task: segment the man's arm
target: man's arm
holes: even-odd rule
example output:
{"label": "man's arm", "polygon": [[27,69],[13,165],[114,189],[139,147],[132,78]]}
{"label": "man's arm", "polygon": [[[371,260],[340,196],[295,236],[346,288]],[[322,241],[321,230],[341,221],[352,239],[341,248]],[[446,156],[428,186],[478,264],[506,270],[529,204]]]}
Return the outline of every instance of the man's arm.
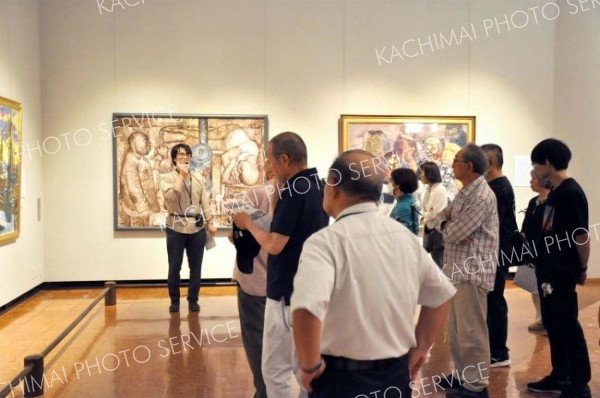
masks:
{"label": "man's arm", "polygon": [[591,248],[590,249],[589,234],[586,232],[576,236],[575,239],[577,251],[580,261],[580,271],[578,277],[578,284],[584,285],[587,278],[587,265],[589,260]]}
{"label": "man's arm", "polygon": [[[489,206],[481,199],[471,201],[459,214],[457,218],[444,222],[443,230],[444,240],[451,243],[459,243],[464,241],[468,238],[482,225],[484,221],[489,215]],[[497,206],[495,202],[493,206]]]}
{"label": "man's arm", "polygon": [[576,236],[575,238],[577,250],[580,259],[581,267],[586,270],[590,255],[590,242],[589,234],[586,232]]}
{"label": "man's arm", "polygon": [[293,312],[293,332],[294,340],[299,357],[300,366],[302,371],[302,383],[305,389],[310,392],[312,391],[311,384],[312,380],[320,376],[324,369],[324,363],[321,358],[320,349],[321,321],[306,309],[298,309]]}
{"label": "man's arm", "polygon": [[278,233],[265,231],[258,227],[247,213],[241,212],[234,216],[234,222],[240,229],[249,231],[254,237],[261,247],[265,249],[269,254],[276,255],[281,253],[289,240],[289,236],[283,235]]}
{"label": "man's arm", "polygon": [[247,229],[254,237],[260,245],[262,247],[270,254],[277,255],[281,253],[285,247],[290,237],[278,233],[265,231],[260,228],[251,220],[249,220],[246,225]]}
{"label": "man's arm", "polygon": [[183,176],[178,175],[174,179],[171,174],[169,174],[161,178],[160,186],[164,197],[167,201],[172,201],[178,199],[180,192],[182,192],[184,188]]}
{"label": "man's arm", "polygon": [[440,330],[442,330],[446,324],[450,306],[450,299],[443,304],[436,308],[432,308],[424,306],[421,307],[419,318],[416,327],[416,336],[417,346],[413,348],[409,351],[409,365],[410,377],[414,380],[418,372],[425,362],[428,351],[432,345]]}
{"label": "man's arm", "polygon": [[302,370],[302,385],[310,392],[312,380],[319,377],[325,369],[325,364],[321,359],[321,335],[322,323],[327,313],[335,279],[335,262],[333,252],[334,243],[325,239],[318,233],[311,237],[305,242],[298,266],[298,271],[294,279],[294,292],[291,298],[291,304],[293,331],[294,338]]}

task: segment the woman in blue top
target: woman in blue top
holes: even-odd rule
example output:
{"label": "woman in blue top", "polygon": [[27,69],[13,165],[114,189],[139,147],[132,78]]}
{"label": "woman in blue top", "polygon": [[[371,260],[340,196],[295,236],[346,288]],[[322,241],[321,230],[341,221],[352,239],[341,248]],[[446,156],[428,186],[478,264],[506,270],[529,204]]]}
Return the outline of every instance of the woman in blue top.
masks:
{"label": "woman in blue top", "polygon": [[416,174],[413,170],[406,168],[392,170],[391,177],[391,183],[393,190],[392,192],[397,202],[389,216],[404,225],[416,235],[418,235],[419,229],[419,213],[417,201],[413,193],[418,189],[418,180]]}

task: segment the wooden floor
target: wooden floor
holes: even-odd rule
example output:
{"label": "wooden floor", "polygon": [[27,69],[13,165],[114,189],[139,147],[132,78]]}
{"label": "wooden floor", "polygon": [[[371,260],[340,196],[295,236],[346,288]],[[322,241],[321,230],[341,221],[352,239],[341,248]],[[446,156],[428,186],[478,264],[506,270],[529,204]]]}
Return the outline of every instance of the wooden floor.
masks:
{"label": "wooden floor", "polygon": [[[252,396],[252,381],[241,342],[234,288],[202,288],[201,314],[189,314],[185,306],[179,314],[169,314],[166,288],[118,288],[116,307],[105,307],[102,301],[63,342],[45,360],[45,397],[173,397],[248,398]],[[6,383],[22,369],[24,356],[39,352],[50,342],[97,296],[101,289],[44,290],[0,316],[0,383]],[[525,384],[546,375],[550,369],[548,340],[544,335],[527,332],[527,326],[532,320],[534,311],[529,294],[508,284],[506,294],[510,309],[509,342],[512,365],[508,368],[493,369],[490,378],[490,394],[491,398],[512,397],[545,397],[545,394],[532,394],[526,391]],[[600,397],[600,360],[598,318],[598,308],[600,304],[600,283],[580,288],[580,319],[585,332],[592,362],[593,380],[590,385],[593,396]],[[443,392],[436,392],[430,378],[452,370],[445,334],[433,346],[430,359],[422,370],[423,383],[412,397],[444,397]],[[22,396],[23,386],[14,389],[12,397]]]}

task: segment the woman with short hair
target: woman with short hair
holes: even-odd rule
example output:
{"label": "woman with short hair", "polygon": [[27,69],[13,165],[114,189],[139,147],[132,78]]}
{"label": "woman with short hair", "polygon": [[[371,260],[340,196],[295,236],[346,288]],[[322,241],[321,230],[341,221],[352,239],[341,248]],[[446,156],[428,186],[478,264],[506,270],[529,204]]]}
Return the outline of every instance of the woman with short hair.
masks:
{"label": "woman with short hair", "polygon": [[207,240],[206,229],[214,237],[217,230],[212,221],[213,217],[209,201],[209,195],[205,188],[202,178],[189,170],[192,152],[189,145],[181,143],[174,146],[171,150],[171,160],[176,168],[162,177],[161,188],[165,201],[165,207],[168,213],[166,228],[166,239],[169,265],[168,280],[168,289],[171,302],[169,312],[178,312],[180,303],[180,273],[185,250],[190,270],[190,275],[187,300],[190,312],[198,312],[200,308],[198,301],[201,279],[201,269],[205,245]]}
{"label": "woman with short hair", "polygon": [[419,213],[417,201],[413,193],[418,189],[418,182],[416,174],[413,170],[406,168],[392,170],[391,177],[392,192],[397,201],[389,216],[403,224],[416,235],[418,235],[419,229]]}

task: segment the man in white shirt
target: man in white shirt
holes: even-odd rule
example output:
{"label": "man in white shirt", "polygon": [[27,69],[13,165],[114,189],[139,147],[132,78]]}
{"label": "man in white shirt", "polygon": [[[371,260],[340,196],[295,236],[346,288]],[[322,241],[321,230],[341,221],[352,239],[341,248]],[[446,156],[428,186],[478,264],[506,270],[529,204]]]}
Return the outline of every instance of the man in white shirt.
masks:
{"label": "man in white shirt", "polygon": [[[353,398],[379,392],[410,397],[411,393],[409,383],[424,363],[429,348],[446,321],[450,300],[455,290],[421,246],[416,236],[394,220],[377,213],[377,205],[382,189],[383,171],[372,155],[362,150],[351,150],[340,155],[330,169],[325,189],[323,207],[328,214],[337,219],[334,224],[312,235],[304,244],[291,300],[294,338],[299,355],[303,386],[311,393],[311,397],[344,397]],[[416,331],[413,322],[413,315],[418,304],[422,307]]]}

